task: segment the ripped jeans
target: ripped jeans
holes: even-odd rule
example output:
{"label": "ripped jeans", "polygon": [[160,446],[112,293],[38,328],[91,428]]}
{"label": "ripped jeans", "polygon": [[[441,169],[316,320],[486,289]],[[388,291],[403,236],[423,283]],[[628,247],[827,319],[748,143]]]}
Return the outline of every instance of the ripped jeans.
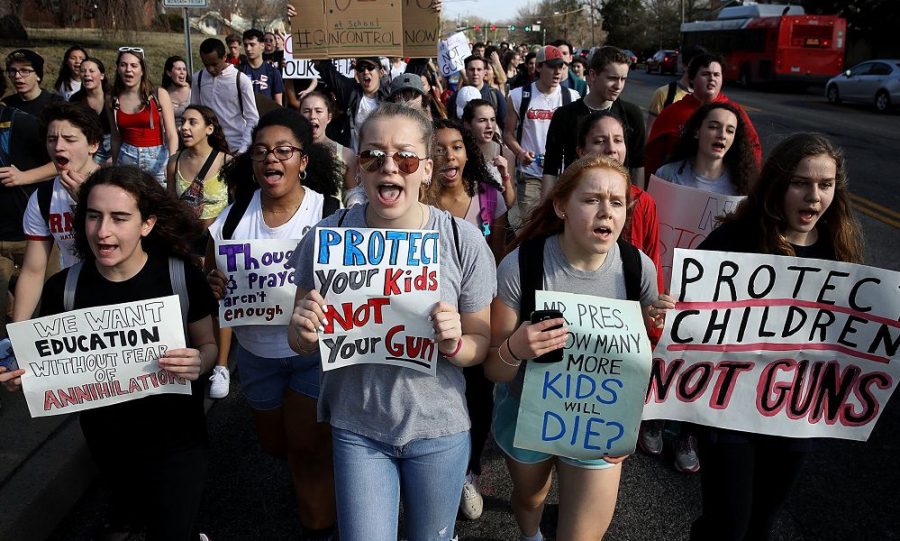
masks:
{"label": "ripped jeans", "polygon": [[332,427],[336,498],[339,530],[342,541],[397,541],[399,504],[402,494],[405,514],[405,537],[412,541],[450,541],[454,535],[454,528],[470,452],[470,440],[468,431],[442,437],[413,440],[402,446],[388,445],[352,432]]}

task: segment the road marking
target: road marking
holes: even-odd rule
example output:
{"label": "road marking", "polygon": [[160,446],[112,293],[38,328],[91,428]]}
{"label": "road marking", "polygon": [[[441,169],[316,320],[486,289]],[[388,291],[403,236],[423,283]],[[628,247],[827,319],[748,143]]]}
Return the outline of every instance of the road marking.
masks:
{"label": "road marking", "polygon": [[852,205],[855,210],[887,225],[900,229],[900,213],[884,206],[876,203],[856,194],[850,193],[849,195]]}

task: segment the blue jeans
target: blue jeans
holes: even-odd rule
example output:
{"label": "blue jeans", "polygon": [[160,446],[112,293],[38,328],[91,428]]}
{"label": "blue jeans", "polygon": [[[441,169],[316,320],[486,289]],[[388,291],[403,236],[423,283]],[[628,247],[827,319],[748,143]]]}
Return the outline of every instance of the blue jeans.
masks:
{"label": "blue jeans", "polygon": [[436,438],[413,440],[402,446],[385,444],[348,431],[332,427],[334,469],[339,531],[342,541],[397,541],[399,502],[402,494],[406,519],[406,537],[412,541],[449,540],[453,538],[455,522],[470,452],[469,431]]}
{"label": "blue jeans", "polygon": [[314,399],[318,399],[320,387],[320,358],[318,354],[283,358],[268,358],[255,355],[238,344],[237,356],[237,365],[241,383],[241,388],[250,406],[256,410],[269,410],[282,408],[285,392],[289,389]]}
{"label": "blue jeans", "polygon": [[120,146],[118,158],[116,165],[133,165],[138,167],[152,176],[164,187],[166,186],[166,167],[169,157],[169,153],[167,147],[162,145],[147,147],[137,147],[128,143],[122,142]]}

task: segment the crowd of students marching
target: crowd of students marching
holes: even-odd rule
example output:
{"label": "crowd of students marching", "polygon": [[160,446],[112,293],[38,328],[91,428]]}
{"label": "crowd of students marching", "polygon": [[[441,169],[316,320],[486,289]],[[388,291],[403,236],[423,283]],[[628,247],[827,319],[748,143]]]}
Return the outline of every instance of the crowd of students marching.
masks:
{"label": "crowd of students marching", "polygon": [[[205,392],[218,399],[228,395],[230,350],[265,453],[288,460],[304,539],[395,540],[400,499],[404,503],[406,536],[411,540],[452,539],[457,514],[477,520],[483,505],[477,482],[486,440],[492,436],[503,454],[513,486],[510,504],[522,540],[539,541],[541,517],[555,467],[559,482],[558,540],[601,540],[613,517],[624,457],[578,460],[516,448],[513,441],[527,362],[564,345],[563,319],[529,324],[536,288],[634,300],[642,306],[650,336],[656,338],[673,301],[661,288],[657,205],[645,190],[650,172],[661,180],[746,198],[698,248],[861,262],[862,236],[848,205],[848,180],[841,150],[820,134],[798,133],[782,140],[763,163],[759,139],[745,110],[722,94],[722,59],[709,51],[683,50],[684,77],[657,90],[647,119],[621,96],[631,65],[616,47],[592,48],[583,56],[564,40],[540,48],[474,45],[463,72],[449,80],[439,76],[432,60],[356,57],[353,78],[340,74],[329,60],[316,61],[319,81],[282,81],[276,34],[252,30],[226,40],[206,39],[199,49],[204,68],[191,75],[181,57],[168,58],[160,85],[153,84],[142,47],[121,47],[110,70],[81,46],[67,49],[52,90],[43,89],[44,59],[32,49],[15,50],[6,57],[6,73],[14,88],[0,107],[0,195],[3,306],[13,322],[75,309],[180,294],[188,347],[167,351],[159,366],[194,383],[192,396],[159,395],[83,412],[79,422],[104,479],[138,478],[142,482],[118,483],[105,535],[144,530],[151,540],[209,539],[195,529],[207,468],[207,440],[202,401]],[[430,314],[440,354],[435,377],[386,365],[359,365],[322,373],[317,343],[326,304],[313,282],[313,233],[324,226],[438,230],[441,241],[440,301]],[[702,475],[702,515],[691,525],[692,540],[766,539],[812,444],[802,440],[651,422],[641,428],[640,446],[647,453],[660,454],[665,432],[673,434],[677,469]],[[226,278],[210,255],[214,242],[225,239],[298,239],[293,258],[297,291],[290,325],[218,328],[216,299],[224,295]],[[24,370],[0,370],[0,382],[16,392]],[[156,457],[134,472],[133,453]],[[540,262],[539,285],[523,270]]]}

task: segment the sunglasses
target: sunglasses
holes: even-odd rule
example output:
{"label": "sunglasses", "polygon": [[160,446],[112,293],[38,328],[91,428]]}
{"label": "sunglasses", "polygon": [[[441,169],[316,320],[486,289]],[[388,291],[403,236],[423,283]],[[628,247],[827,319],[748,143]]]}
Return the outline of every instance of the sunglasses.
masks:
{"label": "sunglasses", "polygon": [[120,47],[118,50],[119,53],[136,53],[144,57],[144,49],[140,47],[130,47],[124,46],[126,47]]}
{"label": "sunglasses", "polygon": [[356,64],[354,69],[358,72],[369,71],[374,71],[378,69],[377,67],[367,63],[363,64]]}
{"label": "sunglasses", "polygon": [[390,155],[380,150],[363,150],[357,156],[358,160],[358,164],[365,172],[374,172],[382,168],[388,158],[393,159],[399,171],[406,175],[411,174],[418,170],[420,163],[424,158],[418,157],[414,152],[408,151],[400,151]]}

